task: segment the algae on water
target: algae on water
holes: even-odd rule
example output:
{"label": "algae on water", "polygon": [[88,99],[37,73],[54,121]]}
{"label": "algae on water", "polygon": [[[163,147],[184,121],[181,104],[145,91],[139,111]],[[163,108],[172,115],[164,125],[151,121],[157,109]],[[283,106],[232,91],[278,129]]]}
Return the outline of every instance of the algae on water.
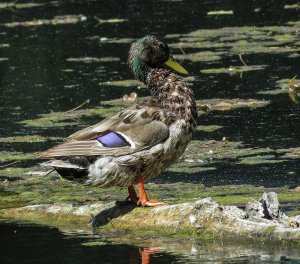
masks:
{"label": "algae on water", "polygon": [[28,21],[16,22],[8,22],[3,24],[4,26],[9,28],[20,27],[34,27],[46,25],[59,25],[70,24],[74,24],[88,20],[86,19],[88,18],[83,15],[64,15],[62,16],[56,16],[52,19],[40,19]]}
{"label": "algae on water", "polygon": [[22,135],[15,135],[17,136],[7,137],[0,137],[0,142],[9,143],[21,142],[26,143],[47,142],[46,141],[61,139],[57,137],[46,137],[39,135],[26,135],[20,136]]}
{"label": "algae on water", "polygon": [[241,73],[245,72],[252,71],[264,70],[267,66],[268,65],[249,65],[245,66],[231,66],[227,68],[220,68],[204,69],[200,70],[201,73],[210,74],[220,74],[224,73],[225,74],[229,74],[233,75],[234,74]]}
{"label": "algae on water", "polygon": [[110,81],[99,83],[100,86],[111,86],[128,87],[136,87],[145,88],[145,85],[140,82],[140,81],[132,79],[133,80],[129,79],[130,80],[122,80]]}
{"label": "algae on water", "polygon": [[190,52],[185,52],[185,54],[177,54],[174,56],[178,59],[187,59],[196,62],[205,62],[218,61],[225,57],[235,56],[239,54],[256,54],[260,53],[269,54],[286,54],[290,56],[294,56],[298,54],[300,50],[298,35],[298,27],[296,22],[289,22],[288,24],[280,26],[271,26],[259,27],[255,26],[233,27],[228,27],[213,29],[201,29],[183,34],[172,34],[166,35],[166,39],[172,39],[174,42],[169,45],[175,49],[181,49],[188,48]]}
{"label": "algae on water", "polygon": [[83,110],[78,110],[63,112],[55,112],[47,114],[43,114],[39,117],[35,119],[29,119],[18,122],[26,127],[38,127],[42,129],[46,129],[52,127],[63,128],[67,126],[72,126],[77,125],[80,118],[89,117],[98,117],[100,121],[104,117],[110,116],[118,112],[122,107],[119,103],[115,105],[105,106],[100,106],[100,107]]}
{"label": "algae on water", "polygon": [[211,11],[207,12],[208,17],[209,16],[216,15],[233,15],[233,10],[220,10],[216,11]]}
{"label": "algae on water", "polygon": [[13,9],[11,8],[20,9],[26,9],[30,8],[39,7],[46,5],[46,3],[19,3],[16,1],[12,1],[14,2],[4,2],[0,3],[0,9]]}
{"label": "algae on water", "polygon": [[4,163],[5,162],[11,161],[22,160],[34,159],[36,157],[36,153],[26,153],[20,152],[4,151],[0,151],[0,162]]}
{"label": "algae on water", "polygon": [[76,62],[89,63],[106,62],[115,62],[120,61],[120,58],[112,57],[104,57],[100,58],[92,57],[81,57],[77,58],[68,58],[67,61],[70,62]]}
{"label": "algae on water", "polygon": [[117,18],[105,19],[101,19],[95,16],[94,18],[97,20],[97,25],[95,26],[98,26],[104,24],[116,24],[126,22],[129,20],[127,19]]}
{"label": "algae on water", "polygon": [[216,125],[208,125],[202,126],[204,125],[201,125],[197,126],[196,130],[202,132],[200,131],[209,132],[213,132],[218,130],[222,128],[224,126]]}

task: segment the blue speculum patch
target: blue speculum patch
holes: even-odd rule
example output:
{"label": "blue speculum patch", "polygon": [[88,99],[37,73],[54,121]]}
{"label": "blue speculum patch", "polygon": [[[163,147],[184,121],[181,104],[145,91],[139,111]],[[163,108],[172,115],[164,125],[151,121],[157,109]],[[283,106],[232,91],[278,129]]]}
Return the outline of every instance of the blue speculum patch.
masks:
{"label": "blue speculum patch", "polygon": [[114,132],[110,132],[106,134],[98,137],[95,139],[106,147],[119,147],[128,146],[130,145],[123,137],[118,134]]}

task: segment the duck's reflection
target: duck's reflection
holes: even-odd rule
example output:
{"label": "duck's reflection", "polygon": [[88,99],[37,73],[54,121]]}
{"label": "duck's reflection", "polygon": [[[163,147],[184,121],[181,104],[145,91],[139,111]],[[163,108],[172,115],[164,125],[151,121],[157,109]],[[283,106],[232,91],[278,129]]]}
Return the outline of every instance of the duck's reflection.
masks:
{"label": "duck's reflection", "polygon": [[158,248],[156,247],[147,247],[143,248],[138,248],[132,249],[131,253],[131,257],[130,264],[136,264],[140,263],[144,264],[148,264],[150,263],[151,255],[157,254],[158,250]]}

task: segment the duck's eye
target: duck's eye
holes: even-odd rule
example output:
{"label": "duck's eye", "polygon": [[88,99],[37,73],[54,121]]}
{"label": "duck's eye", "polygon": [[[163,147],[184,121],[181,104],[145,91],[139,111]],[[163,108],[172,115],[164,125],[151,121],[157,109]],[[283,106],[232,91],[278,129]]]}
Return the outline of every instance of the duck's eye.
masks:
{"label": "duck's eye", "polygon": [[164,49],[164,45],[161,43],[160,42],[159,47],[160,49]]}

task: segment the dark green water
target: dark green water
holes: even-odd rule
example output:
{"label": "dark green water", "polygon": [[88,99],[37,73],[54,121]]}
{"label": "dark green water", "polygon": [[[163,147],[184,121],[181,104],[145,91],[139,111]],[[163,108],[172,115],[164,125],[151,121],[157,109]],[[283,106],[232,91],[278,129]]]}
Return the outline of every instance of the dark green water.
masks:
{"label": "dark green water", "polygon": [[[0,226],[0,240],[1,254],[0,259],[1,263],[71,263],[75,264],[80,263],[125,263],[134,264],[141,263],[145,264],[156,263],[300,263],[300,254],[298,249],[287,246],[278,247],[264,244],[256,245],[249,243],[232,244],[228,242],[219,241],[205,242],[198,240],[174,238],[170,237],[162,241],[160,237],[142,237],[143,241],[141,246],[135,246],[116,242],[113,237],[120,237],[125,236],[125,233],[106,234],[100,233],[89,234],[79,230],[75,233],[63,233],[54,228],[48,228],[40,226],[36,226],[20,224],[11,224],[2,222]],[[92,242],[99,245],[87,245]]]}
{"label": "dark green water", "polygon": [[[200,29],[219,29],[225,27],[250,27],[263,28],[269,26],[282,26],[300,19],[299,8],[283,8],[287,4],[293,4],[298,1],[166,1],[129,1],[87,0],[85,1],[54,1],[50,2],[35,1],[46,5],[30,8],[0,7],[0,58],[9,58],[0,62],[0,137],[6,137],[31,134],[64,137],[77,130],[77,126],[67,126],[63,129],[51,128],[28,128],[20,124],[21,120],[37,118],[40,114],[59,111],[66,111],[80,105],[84,100],[91,99],[89,107],[98,106],[101,101],[119,98],[136,90],[140,97],[148,95],[148,91],[131,87],[103,86],[98,83],[132,78],[126,64],[128,48],[130,41],[150,33],[163,38],[170,34],[185,34]],[[271,104],[261,109],[246,109],[227,112],[214,112],[197,120],[202,125],[220,125],[224,127],[213,133],[198,134],[195,139],[206,140],[221,140],[224,136],[231,141],[242,141],[247,147],[281,149],[300,147],[300,108],[290,100],[287,94],[261,94],[257,92],[276,89],[276,81],[299,75],[299,51],[278,53],[259,52],[246,54],[244,58],[249,65],[267,64],[265,70],[246,72],[242,75],[218,74],[205,75],[199,70],[242,65],[237,56],[225,49],[221,59],[193,62],[189,60],[181,62],[195,78],[192,85],[197,99],[224,98],[250,98],[270,100]],[[140,263],[143,247],[111,242],[105,245],[90,247],[81,244],[88,241],[103,240],[101,234],[92,235],[80,234],[67,235],[57,230],[38,226],[0,223],[0,233],[1,263],[81,263],[85,262],[110,263]],[[291,249],[249,245],[235,246],[217,243],[210,246],[198,241],[188,241],[187,249],[180,251],[179,246],[172,248],[159,245],[159,249],[152,254],[151,263],[186,263],[190,262],[247,263],[298,263],[300,257]],[[157,182],[172,182],[185,181],[210,185],[235,184],[251,184],[269,187],[284,186],[294,187],[300,184],[299,158],[277,163],[249,166],[227,162],[220,162],[214,171],[186,175],[168,172],[156,179]],[[72,15],[82,15],[87,19],[75,24],[47,25],[32,27],[8,27],[3,24],[18,21],[30,21],[36,19],[51,19],[58,15]],[[50,141],[35,144],[19,143],[0,143],[1,150],[9,151],[32,152],[45,150],[51,145]],[[66,59],[80,57],[116,57],[119,61],[88,63],[71,62]],[[269,45],[279,47],[299,47],[299,32],[286,30],[284,32],[293,36],[292,40],[283,43]],[[104,23],[98,26],[95,17],[102,19],[120,18],[128,20],[121,23]],[[214,47],[199,48],[195,47],[184,48],[184,52],[217,51]],[[212,10],[234,10],[232,15],[206,15]],[[172,44],[180,41],[180,36],[165,39]],[[22,162],[22,166],[32,166],[35,161]],[[228,40],[216,38],[212,44]],[[180,49],[174,49],[174,54],[181,54]],[[108,41],[117,38],[121,43]],[[88,120],[86,125],[96,121]]]}

